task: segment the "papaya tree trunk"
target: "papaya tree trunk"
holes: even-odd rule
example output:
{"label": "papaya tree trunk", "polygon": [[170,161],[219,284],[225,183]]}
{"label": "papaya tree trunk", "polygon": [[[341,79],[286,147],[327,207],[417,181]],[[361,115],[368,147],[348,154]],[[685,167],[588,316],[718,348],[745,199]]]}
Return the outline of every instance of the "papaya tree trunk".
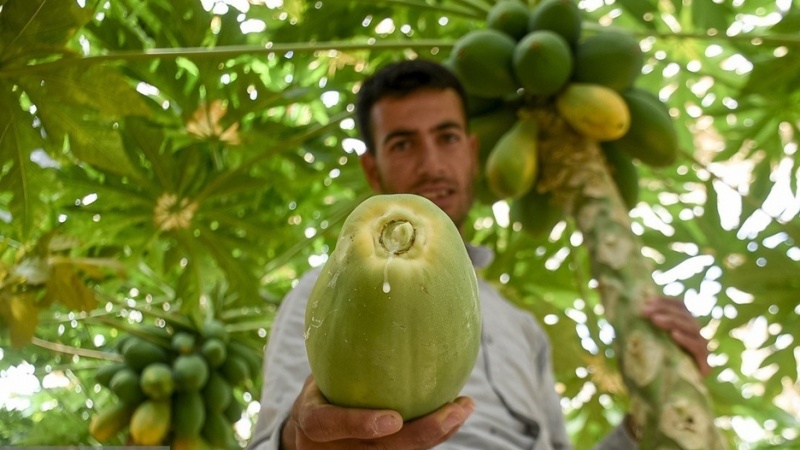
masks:
{"label": "papaya tree trunk", "polygon": [[592,275],[597,281],[606,317],[615,330],[615,348],[619,356],[620,370],[631,400],[631,413],[643,449],[720,450],[727,448],[715,425],[708,391],[693,360],[664,333],[639,315],[646,300],[658,294],[649,263],[642,255],[640,242],[632,231],[628,212],[606,166],[604,156],[598,143],[575,133],[556,115],[544,109],[537,112],[540,134],[539,138],[541,174],[537,189],[551,192],[554,198],[574,219],[589,253]]}

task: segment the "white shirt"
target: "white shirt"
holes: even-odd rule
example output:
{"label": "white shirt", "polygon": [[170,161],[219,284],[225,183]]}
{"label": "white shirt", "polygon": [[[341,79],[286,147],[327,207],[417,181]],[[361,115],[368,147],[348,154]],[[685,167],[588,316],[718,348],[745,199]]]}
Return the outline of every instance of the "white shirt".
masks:
{"label": "white shirt", "polygon": [[[475,403],[475,411],[450,440],[437,446],[437,450],[571,450],[559,397],[555,390],[555,381],[551,360],[551,348],[547,335],[531,314],[516,307],[506,300],[488,282],[478,279],[482,316],[482,339],[477,361],[469,379],[461,394],[471,397]],[[318,268],[306,274],[282,302],[274,321],[265,354],[261,408],[248,450],[280,450],[280,429],[310,372],[303,335],[306,303],[319,272]],[[622,425],[618,427],[596,446],[594,450],[636,450],[638,446]],[[493,257],[488,248],[467,246],[475,268],[486,267]]]}

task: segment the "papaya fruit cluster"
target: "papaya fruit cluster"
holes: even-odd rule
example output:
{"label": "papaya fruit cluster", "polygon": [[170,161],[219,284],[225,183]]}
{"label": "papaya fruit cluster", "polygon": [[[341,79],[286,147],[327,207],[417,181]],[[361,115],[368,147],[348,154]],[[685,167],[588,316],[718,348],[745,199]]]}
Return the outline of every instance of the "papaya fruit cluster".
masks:
{"label": "papaya fruit cluster", "polygon": [[117,401],[105,406],[93,418],[90,424],[90,434],[102,443],[128,430],[128,444],[154,446],[166,445],[185,450],[220,448],[238,448],[232,425],[241,418],[243,408],[234,395],[234,388],[247,385],[260,371],[260,359],[246,345],[231,339],[222,322],[212,319],[197,330],[182,329],[174,332],[156,328],[151,337],[128,336],[116,347],[123,360],[100,367],[95,374],[96,381],[113,393]]}
{"label": "papaya fruit cluster", "polygon": [[[543,0],[532,6],[523,0],[500,0],[488,10],[485,27],[468,32],[457,40],[445,63],[460,79],[467,92],[471,128],[479,137],[483,176],[478,186],[478,199],[488,202],[504,199],[512,201],[512,211],[524,226],[528,221],[531,228],[549,229],[561,216],[554,212],[542,214],[541,208],[526,214],[529,207],[548,205],[547,196],[534,190],[538,178],[539,125],[530,112],[547,108],[562,118],[576,133],[599,143],[606,154],[608,166],[627,206],[631,209],[638,199],[638,175],[634,159],[653,167],[665,167],[675,162],[678,150],[677,133],[666,107],[658,97],[635,85],[636,78],[642,73],[644,57],[637,40],[632,35],[612,30],[588,32],[583,27],[583,16],[574,0]],[[548,225],[540,223],[543,216],[553,216]]]}

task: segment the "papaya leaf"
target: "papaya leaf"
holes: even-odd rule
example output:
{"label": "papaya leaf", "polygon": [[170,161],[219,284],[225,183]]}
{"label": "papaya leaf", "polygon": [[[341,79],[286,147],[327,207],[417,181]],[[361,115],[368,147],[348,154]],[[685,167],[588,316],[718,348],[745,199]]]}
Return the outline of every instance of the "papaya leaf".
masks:
{"label": "papaya leaf", "polygon": [[771,31],[777,33],[796,34],[798,29],[800,29],[800,9],[795,5],[785,13],[781,20],[771,28]]}
{"label": "papaya leaf", "polygon": [[76,157],[98,169],[119,175],[137,175],[121,145],[115,121],[125,115],[149,115],[149,110],[141,96],[136,93],[118,73],[106,66],[94,66],[88,69],[73,67],[64,70],[42,69],[18,79],[19,84],[37,108],[37,116],[41,119],[44,131],[58,149],[64,138],[68,137],[71,150]]}
{"label": "papaya leaf", "polygon": [[78,275],[74,267],[68,263],[56,263],[51,266],[50,275],[47,282],[46,298],[53,302],[58,302],[64,305],[71,310],[80,311],[89,311],[93,309],[97,306],[97,300],[92,290],[87,287]]}
{"label": "papaya leaf", "polygon": [[38,322],[38,316],[39,310],[36,305],[35,292],[22,292],[9,295],[0,292],[0,315],[2,315],[8,327],[12,347],[19,348],[29,343],[35,332]]}
{"label": "papaya leaf", "polygon": [[787,54],[780,57],[775,57],[755,62],[747,81],[741,92],[741,96],[758,95],[778,100],[785,100],[787,95],[795,91],[800,81],[800,60],[797,56],[797,49],[791,49]]}
{"label": "papaya leaf", "polygon": [[[43,169],[32,161],[31,156],[34,149],[41,146],[41,141],[30,126],[25,125],[31,122],[32,118],[19,109],[19,104],[7,97],[0,96],[4,101],[0,102],[0,167],[4,167],[5,171],[0,172],[0,192],[11,192],[11,199],[8,206],[16,234],[24,240],[31,236],[39,217],[37,211],[43,207],[41,199],[38,194]],[[4,89],[7,85],[0,81],[0,89]]]}
{"label": "papaya leaf", "polygon": [[771,159],[765,158],[754,167],[752,177],[752,181],[750,184],[750,190],[747,196],[743,199],[742,206],[742,218],[750,217],[753,212],[761,207],[775,184],[771,179],[772,168]]}
{"label": "papaya leaf", "polygon": [[702,30],[706,30],[713,29],[719,31],[723,31],[727,30],[730,24],[729,19],[734,16],[732,6],[724,2],[703,1],[691,1],[692,22],[694,26]]}
{"label": "papaya leaf", "polygon": [[91,20],[93,13],[92,9],[80,7],[77,2],[54,0],[9,0],[0,11],[0,66],[12,59],[22,56],[37,56],[62,51],[64,46],[79,28]]}

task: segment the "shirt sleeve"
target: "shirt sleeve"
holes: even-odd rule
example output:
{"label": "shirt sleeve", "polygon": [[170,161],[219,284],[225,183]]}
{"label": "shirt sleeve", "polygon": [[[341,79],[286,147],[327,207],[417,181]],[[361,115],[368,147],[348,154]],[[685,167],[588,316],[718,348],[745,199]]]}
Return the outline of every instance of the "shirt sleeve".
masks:
{"label": "shirt sleeve", "polygon": [[280,430],[289,413],[296,398],[301,391],[307,376],[311,373],[306,354],[304,335],[304,321],[306,304],[319,271],[315,270],[309,272],[302,277],[295,288],[285,297],[279,308],[272,325],[264,357],[263,376],[263,386],[261,394],[260,409],[248,450],[280,450]]}
{"label": "shirt sleeve", "polygon": [[638,450],[638,444],[628,431],[624,424],[620,424],[614,429],[597,445],[592,450]]}

